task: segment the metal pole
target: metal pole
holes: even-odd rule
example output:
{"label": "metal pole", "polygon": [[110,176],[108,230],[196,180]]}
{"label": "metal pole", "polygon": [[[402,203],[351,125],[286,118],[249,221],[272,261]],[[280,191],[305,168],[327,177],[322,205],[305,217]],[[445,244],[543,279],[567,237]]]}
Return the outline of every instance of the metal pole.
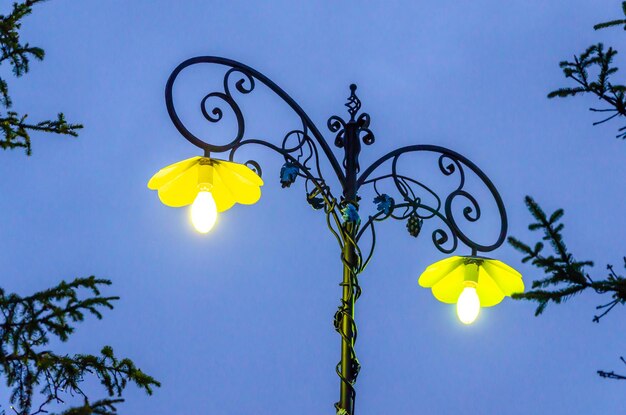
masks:
{"label": "metal pole", "polygon": [[[353,386],[356,376],[353,364],[354,356],[354,332],[353,328],[354,318],[354,293],[353,278],[351,266],[354,262],[355,257],[354,248],[351,243],[346,243],[342,253],[344,261],[343,278],[343,288],[342,303],[343,311],[341,325],[342,329],[341,360],[341,369],[340,406],[350,415],[354,415],[354,390]],[[347,224],[344,232],[353,235],[352,224]]]}
{"label": "metal pole", "polygon": [[[339,407],[345,410],[348,415],[354,415],[355,394],[353,385],[356,381],[359,369],[359,364],[354,351],[354,345],[356,338],[356,327],[354,319],[354,306],[357,295],[356,275],[355,271],[358,265],[355,242],[357,224],[345,220],[343,227],[344,245],[342,255],[343,267],[341,319],[341,331],[342,337],[340,370],[341,374],[340,395]],[[358,209],[357,187],[358,157],[360,150],[360,144],[358,134],[358,127],[353,117],[347,124],[345,130],[345,168],[346,178],[343,195],[343,202],[346,207],[350,204]]]}

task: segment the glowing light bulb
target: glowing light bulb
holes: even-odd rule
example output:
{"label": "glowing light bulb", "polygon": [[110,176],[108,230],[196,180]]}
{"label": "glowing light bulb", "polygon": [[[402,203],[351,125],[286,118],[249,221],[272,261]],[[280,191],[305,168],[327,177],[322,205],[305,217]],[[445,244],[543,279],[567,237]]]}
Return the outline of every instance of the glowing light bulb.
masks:
{"label": "glowing light bulb", "polygon": [[476,319],[480,310],[480,301],[474,286],[466,286],[459,297],[457,303],[457,314],[461,322],[465,324],[472,324]]}
{"label": "glowing light bulb", "polygon": [[207,233],[211,230],[215,223],[217,218],[217,208],[213,196],[209,191],[201,190],[197,195],[191,207],[191,218],[193,225],[198,232],[203,233]]}

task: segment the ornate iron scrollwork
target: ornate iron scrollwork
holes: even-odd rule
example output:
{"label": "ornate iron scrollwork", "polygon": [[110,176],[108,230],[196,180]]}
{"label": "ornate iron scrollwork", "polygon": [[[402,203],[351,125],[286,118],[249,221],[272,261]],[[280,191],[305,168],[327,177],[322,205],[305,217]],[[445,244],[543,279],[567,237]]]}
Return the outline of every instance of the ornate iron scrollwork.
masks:
{"label": "ornate iron scrollwork", "polygon": [[[359,113],[362,104],[356,93],[356,85],[350,85],[350,95],[346,104],[350,117],[348,121],[334,114],[327,121],[328,130],[334,134],[334,145],[343,150],[343,162],[340,164],[322,134],[309,117],[293,99],[266,76],[244,64],[228,59],[210,56],[187,59],[174,69],[166,84],[165,95],[168,113],[179,132],[191,143],[204,151],[206,157],[214,153],[228,153],[228,160],[233,161],[242,147],[255,144],[269,149],[280,155],[284,162],[279,175],[283,187],[289,187],[299,179],[304,181],[307,202],[314,208],[325,212],[328,228],[335,237],[342,251],[342,261],[344,266],[343,297],[334,319],[335,328],[342,338],[342,360],[337,366],[337,373],[341,380],[341,400],[335,405],[337,413],[354,415],[355,385],[360,368],[354,347],[357,331],[354,315],[354,304],[361,292],[357,277],[365,268],[372,257],[376,242],[375,224],[390,218],[407,221],[407,228],[412,236],[418,236],[425,220],[438,219],[441,225],[432,232],[431,239],[436,248],[443,253],[453,253],[462,243],[474,253],[491,251],[501,245],[506,235],[507,227],[506,213],[500,196],[490,180],[480,169],[465,157],[449,149],[432,145],[415,145],[401,148],[384,155],[358,176],[361,143],[369,146],[375,142],[375,137],[370,128],[370,116],[366,113]],[[176,111],[173,100],[173,86],[178,76],[185,68],[199,64],[214,64],[226,67],[221,90],[208,93],[200,101],[200,111],[207,122],[215,124],[223,120],[225,111],[231,111],[237,124],[235,135],[225,144],[219,145],[211,143],[195,135],[183,124]],[[279,143],[246,137],[245,117],[237,100],[254,92],[258,84],[266,86],[293,110],[299,119],[299,128],[287,131]],[[466,188],[466,171],[476,175],[493,197],[497,206],[500,220],[500,233],[495,242],[488,244],[478,243],[462,230],[458,215],[453,210],[453,201],[463,201],[462,217],[465,222],[477,222],[483,214],[477,200]],[[438,169],[443,176],[459,178],[456,188],[443,197],[421,181],[398,173],[398,160],[407,154],[425,152],[438,154]],[[360,221],[358,189],[370,184],[376,194],[376,212],[365,221]],[[328,161],[341,187],[342,195],[338,203],[323,175],[320,163],[321,155]],[[373,237],[367,255],[363,254],[358,242],[368,229]],[[377,189],[382,182],[392,182],[397,195],[391,196]],[[371,178],[376,170],[391,160],[391,171]],[[244,162],[261,175],[261,166],[254,159]]]}
{"label": "ornate iron scrollwork", "polygon": [[[378,212],[370,217],[357,236],[357,241],[369,228],[375,241],[375,223],[391,217],[398,220],[406,220],[412,215],[422,220],[437,218],[444,225],[434,230],[431,236],[434,246],[443,253],[449,254],[457,250],[460,241],[475,253],[492,251],[502,244],[507,232],[507,219],[503,201],[490,179],[472,162],[463,156],[451,150],[442,147],[430,145],[415,145],[398,149],[387,154],[372,164],[358,179],[358,186],[373,185],[374,190],[379,196],[378,184],[383,181],[392,181],[400,196],[391,210],[387,212]],[[498,209],[500,230],[498,236],[492,244],[479,243],[462,230],[457,213],[453,210],[453,202],[463,200],[464,206],[461,212],[464,220],[468,222],[477,222],[482,216],[481,207],[477,200],[466,188],[466,169],[475,175],[488,190]],[[403,175],[398,172],[398,162],[401,157],[411,153],[423,153],[426,152],[438,154],[438,166],[441,174],[448,177],[458,176],[457,187],[443,198],[421,181]],[[391,159],[391,172],[373,178],[369,178],[377,168]],[[419,195],[425,193],[431,198],[430,203]]]}
{"label": "ornate iron scrollwork", "polygon": [[[175,68],[167,82],[165,92],[166,104],[169,115],[178,131],[191,143],[204,151],[207,156],[212,153],[228,153],[228,160],[233,161],[238,150],[245,146],[252,144],[261,145],[281,155],[284,161],[297,169],[296,176],[304,179],[308,202],[317,208],[323,207],[328,217],[327,223],[339,241],[340,216],[336,200],[324,178],[320,166],[320,149],[332,167],[340,183],[345,180],[341,167],[320,132],[307,115],[293,99],[264,75],[248,66],[232,60],[218,57],[205,56],[188,59]],[[224,111],[229,110],[234,115],[237,127],[235,136],[227,144],[217,145],[210,143],[194,134],[183,124],[176,111],[173,99],[173,86],[178,76],[184,69],[197,64],[213,64],[222,65],[228,68],[223,77],[223,90],[207,93],[200,103],[200,110],[205,120],[211,123],[219,123],[223,119]],[[287,132],[280,143],[273,143],[263,140],[245,138],[245,118],[234,93],[236,91],[241,95],[248,95],[256,89],[258,83],[265,85],[291,107],[301,121],[301,128]],[[261,166],[254,160],[248,160],[244,162],[258,173],[262,174]]]}

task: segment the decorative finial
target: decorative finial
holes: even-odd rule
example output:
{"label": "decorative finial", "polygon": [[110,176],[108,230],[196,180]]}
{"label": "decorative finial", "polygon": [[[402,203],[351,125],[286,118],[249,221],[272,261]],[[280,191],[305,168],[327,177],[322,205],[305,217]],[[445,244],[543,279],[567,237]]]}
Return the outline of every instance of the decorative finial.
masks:
{"label": "decorative finial", "polygon": [[361,107],[361,102],[357,96],[356,96],[355,92],[357,88],[356,84],[351,84],[350,87],[351,94],[348,98],[348,102],[344,106],[348,107],[348,111],[351,116],[351,121],[354,121],[357,114]]}

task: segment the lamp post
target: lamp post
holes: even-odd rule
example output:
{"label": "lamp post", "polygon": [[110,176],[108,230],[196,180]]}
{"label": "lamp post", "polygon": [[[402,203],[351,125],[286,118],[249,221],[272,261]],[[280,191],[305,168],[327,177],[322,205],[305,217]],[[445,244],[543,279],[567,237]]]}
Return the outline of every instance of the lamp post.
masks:
{"label": "lamp post", "polygon": [[[192,204],[192,220],[199,231],[205,233],[212,227],[218,212],[226,211],[236,203],[253,204],[261,197],[261,166],[253,160],[236,163],[237,151],[242,147],[254,144],[271,149],[284,160],[279,176],[283,187],[289,187],[299,178],[304,181],[307,201],[313,208],[324,212],[329,230],[336,238],[340,248],[343,266],[341,303],[334,317],[334,327],[341,337],[341,359],[335,368],[340,380],[340,399],[335,405],[337,414],[353,415],[355,410],[355,384],[361,367],[354,351],[357,331],[353,310],[361,292],[357,279],[372,257],[376,243],[375,224],[390,218],[407,222],[407,229],[412,236],[418,236],[425,220],[437,220],[439,226],[430,234],[434,246],[442,253],[451,254],[462,244],[472,252],[470,256],[454,256],[429,266],[419,279],[420,285],[432,288],[433,295],[442,302],[457,303],[457,312],[462,322],[471,323],[476,318],[480,307],[493,306],[512,293],[524,291],[521,275],[503,263],[478,255],[495,250],[503,243],[507,230],[507,219],[503,202],[491,180],[471,161],[454,151],[436,145],[413,145],[397,149],[383,156],[363,170],[358,159],[363,145],[370,146],[376,139],[370,128],[370,115],[360,112],[361,102],[356,94],[357,85],[351,85],[347,103],[348,119],[333,115],[328,119],[327,127],[334,136],[334,145],[340,149],[343,161],[338,160],[321,132],[297,103],[269,78],[250,67],[235,61],[219,57],[203,56],[188,59],[175,68],[167,81],[165,92],[167,110],[175,126],[183,137],[201,150],[203,155],[184,160],[160,170],[149,182],[149,189],[158,190],[161,201],[168,206],[180,207]],[[199,64],[214,64],[225,68],[222,90],[207,93],[200,103],[200,109],[207,122],[216,123],[221,121],[226,109],[235,116],[238,132],[228,144],[211,144],[192,133],[183,123],[176,112],[173,99],[173,86],[179,74],[186,68]],[[255,90],[257,83],[263,84],[284,101],[298,117],[302,127],[287,132],[282,139],[275,142],[246,137],[245,117],[237,101]],[[482,215],[478,200],[465,188],[467,174],[475,175],[488,190],[497,207],[500,234],[492,244],[480,244],[463,231],[453,210],[453,202],[463,203],[462,218],[469,223],[477,222]],[[420,180],[398,173],[398,160],[408,153],[432,153],[438,156],[438,171],[445,177],[456,180],[456,188],[442,197]],[[362,221],[359,214],[361,202],[359,190],[366,186],[371,187],[375,193],[375,211]],[[328,162],[340,186],[338,199],[323,176],[320,162],[322,156]],[[368,250],[361,249],[361,239],[367,233],[371,236]],[[395,192],[394,197],[378,190],[386,182]],[[213,157],[215,153],[227,153],[227,160]],[[390,165],[390,171],[379,171]]]}

